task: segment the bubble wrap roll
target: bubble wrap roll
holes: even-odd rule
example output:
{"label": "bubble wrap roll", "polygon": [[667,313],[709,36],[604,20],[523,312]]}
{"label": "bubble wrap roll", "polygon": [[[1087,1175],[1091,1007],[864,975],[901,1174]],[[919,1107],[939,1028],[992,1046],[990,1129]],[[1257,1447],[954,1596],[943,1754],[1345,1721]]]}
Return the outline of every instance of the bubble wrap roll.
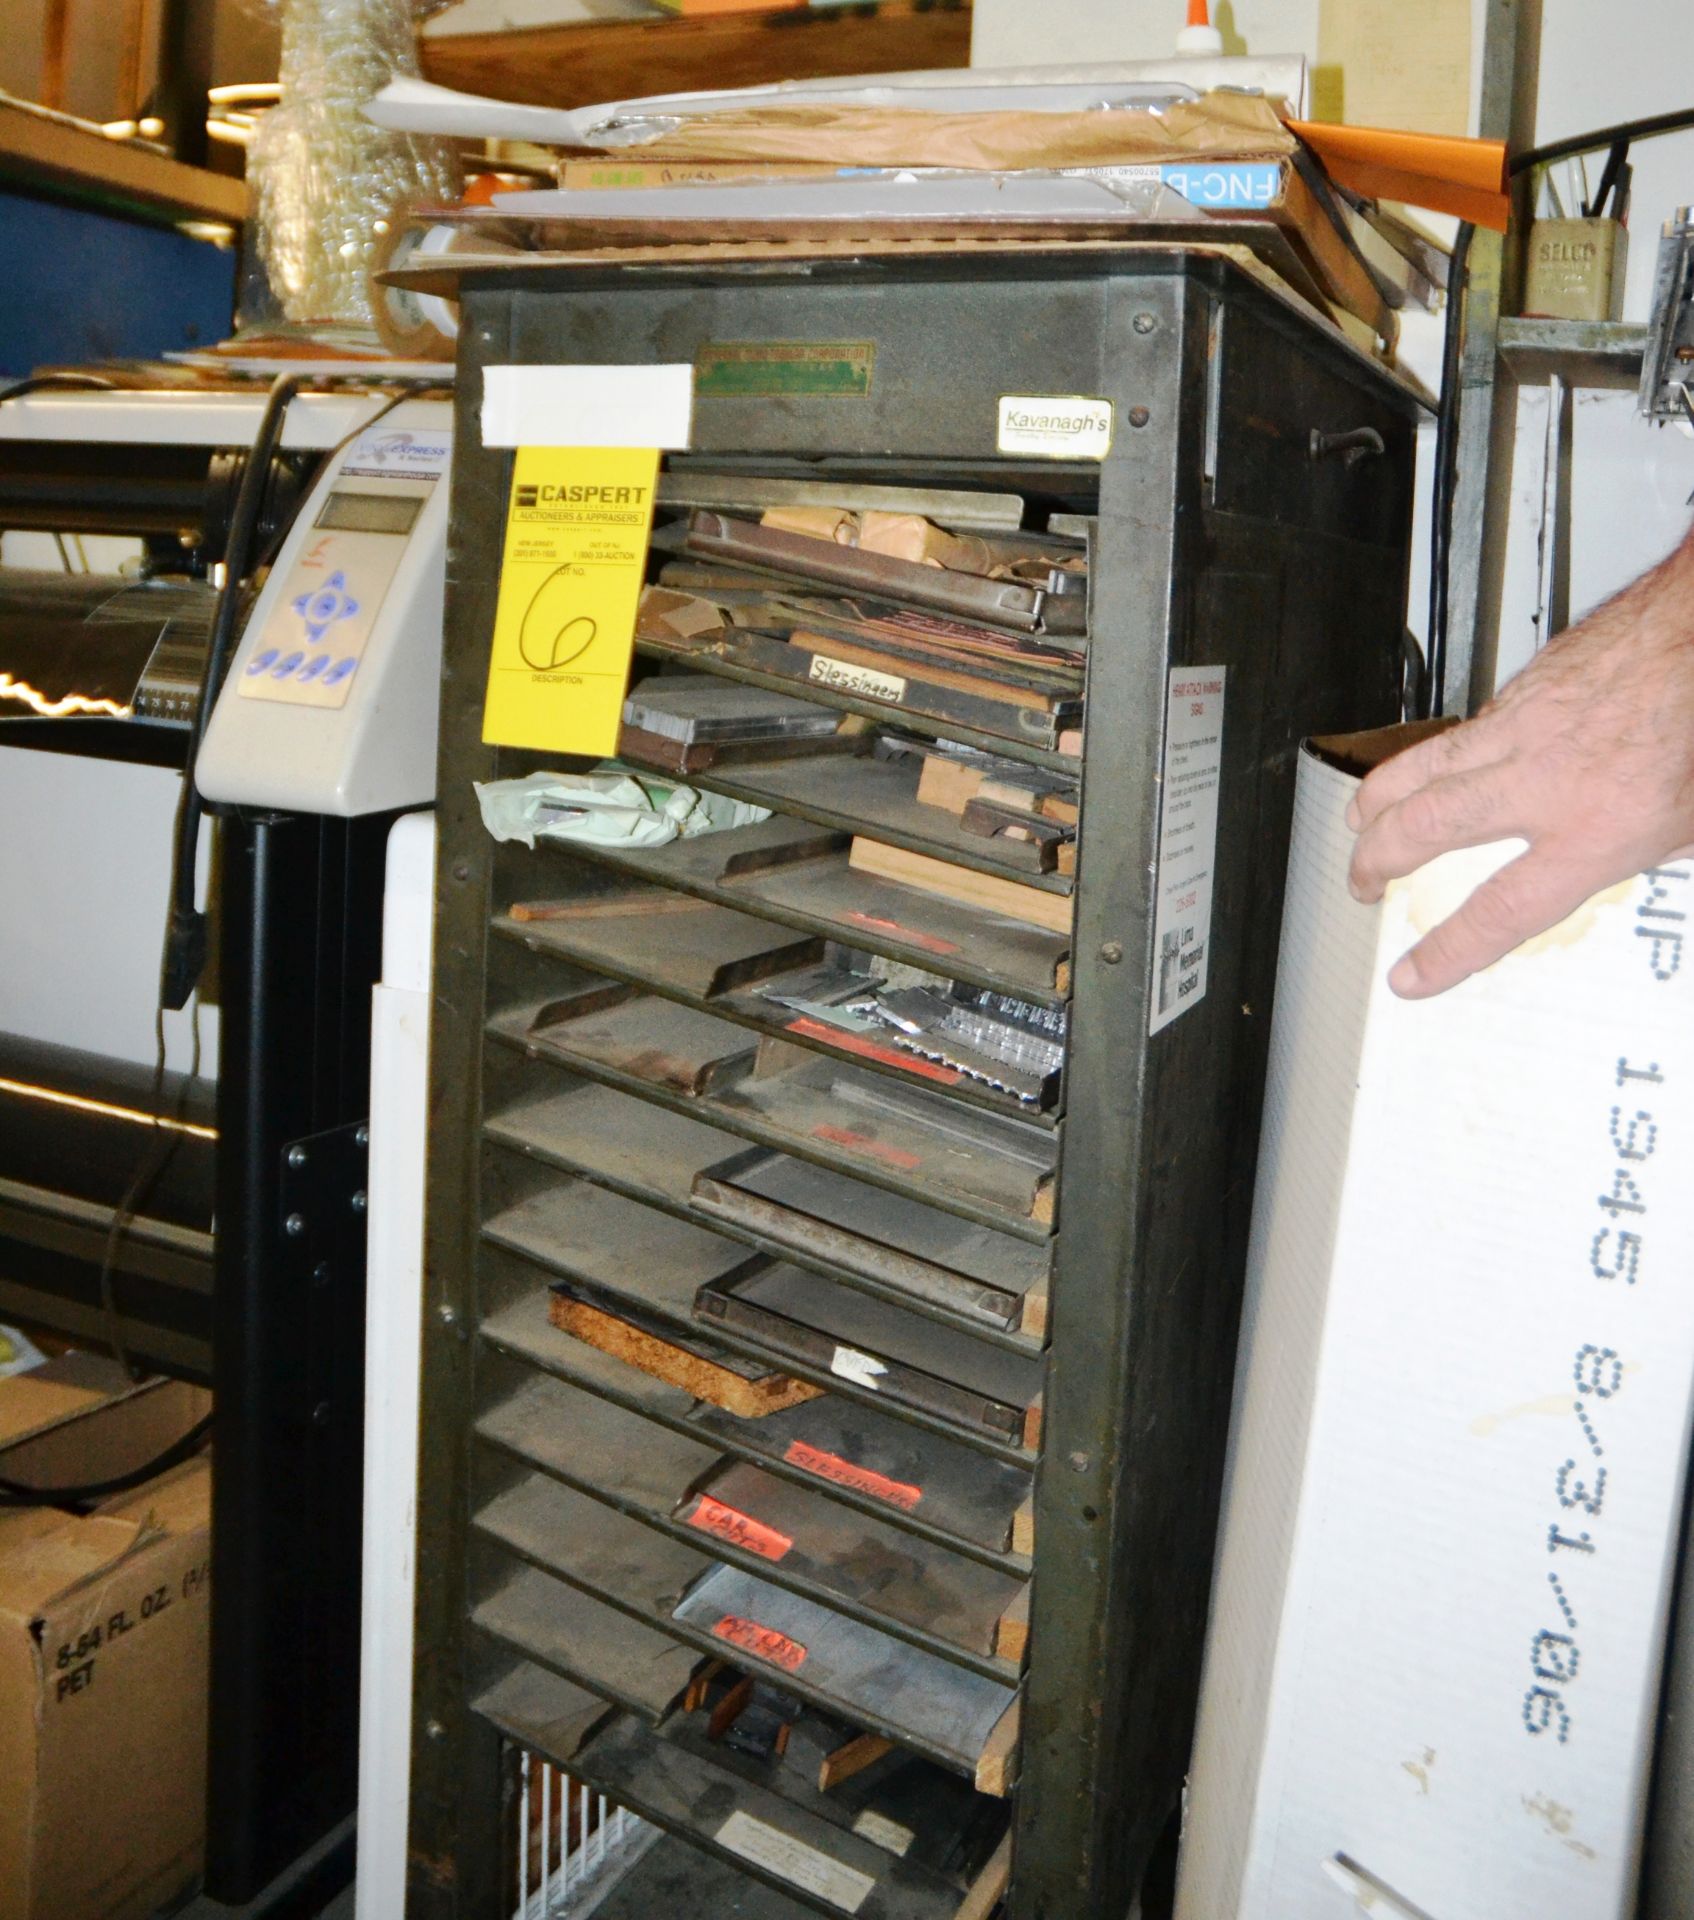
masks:
{"label": "bubble wrap roll", "polygon": [[365,119],[362,108],[391,77],[418,73],[415,21],[434,6],[417,7],[412,0],[282,0],[272,8],[281,20],[281,101],[262,120],[247,153],[256,242],[275,298],[287,320],[299,324],[374,325],[368,272],[374,248],[398,209],[456,199],[461,187],[457,158],[446,141],[383,130]]}

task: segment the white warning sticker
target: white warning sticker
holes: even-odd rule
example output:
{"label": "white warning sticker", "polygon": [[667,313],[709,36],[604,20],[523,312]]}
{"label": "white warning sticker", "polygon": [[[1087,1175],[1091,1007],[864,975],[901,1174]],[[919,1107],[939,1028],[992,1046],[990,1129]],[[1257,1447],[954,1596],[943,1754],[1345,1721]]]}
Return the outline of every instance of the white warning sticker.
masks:
{"label": "white warning sticker", "polygon": [[888,1371],[886,1364],[865,1352],[846,1346],[836,1346],[829,1368],[835,1374],[872,1390],[880,1390],[881,1379]]}
{"label": "white warning sticker", "polygon": [[1154,970],[1150,999],[1149,1032],[1154,1034],[1204,998],[1207,986],[1224,720],[1226,668],[1216,667],[1173,668],[1169,673],[1156,884]]}
{"label": "white warning sticker", "polygon": [[715,1836],[718,1846],[767,1870],[775,1876],[849,1914],[856,1914],[876,1885],[875,1879],[770,1825],[737,1810],[718,1829]]}

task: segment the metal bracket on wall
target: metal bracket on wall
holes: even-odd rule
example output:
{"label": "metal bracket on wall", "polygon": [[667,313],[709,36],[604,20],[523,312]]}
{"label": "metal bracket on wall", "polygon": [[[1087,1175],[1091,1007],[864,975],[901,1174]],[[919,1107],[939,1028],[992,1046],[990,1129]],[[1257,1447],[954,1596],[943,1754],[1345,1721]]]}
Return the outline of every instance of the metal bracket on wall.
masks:
{"label": "metal bracket on wall", "polygon": [[362,1273],[365,1256],[365,1185],[371,1162],[371,1126],[362,1119],[351,1119],[346,1125],[291,1141],[282,1148],[282,1178],[278,1186],[277,1232],[283,1245],[311,1271],[312,1284],[329,1284],[339,1266],[347,1273]]}
{"label": "metal bracket on wall", "polygon": [[318,1428],[328,1427],[339,1411],[346,1416],[348,1396],[358,1394],[360,1383],[340,1364],[336,1342],[324,1331],[332,1316],[331,1291],[339,1281],[362,1282],[364,1273],[369,1129],[366,1121],[356,1121],[287,1143],[283,1148],[279,1196],[279,1229],[286,1259],[296,1259],[306,1284],[304,1312],[309,1334],[297,1415]]}
{"label": "metal bracket on wall", "polygon": [[279,1195],[278,1231],[284,1243],[315,1269],[346,1254],[350,1230],[362,1245],[366,1204],[369,1138],[368,1122],[356,1121],[290,1142],[283,1148]]}

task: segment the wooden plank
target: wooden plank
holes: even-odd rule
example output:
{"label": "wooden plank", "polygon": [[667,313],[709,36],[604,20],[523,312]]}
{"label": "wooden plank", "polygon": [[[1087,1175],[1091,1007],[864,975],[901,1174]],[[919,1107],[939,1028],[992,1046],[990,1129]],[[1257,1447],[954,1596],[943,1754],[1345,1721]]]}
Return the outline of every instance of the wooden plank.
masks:
{"label": "wooden plank", "polygon": [[1009,1886],[1012,1852],[1012,1835],[1009,1828],[988,1864],[983,1870],[955,1914],[954,1920],[989,1920]]}
{"label": "wooden plank", "polygon": [[879,7],[692,17],[668,21],[606,21],[476,34],[428,34],[420,41],[424,74],[440,84],[530,104],[567,108],[643,94],[759,85],[789,79],[968,66],[971,16],[968,6],[918,4],[916,0],[884,0]]}
{"label": "wooden plank", "polygon": [[864,1732],[823,1758],[819,1768],[818,1787],[821,1792],[827,1792],[851,1779],[895,1749],[894,1743],[879,1735]]}
{"label": "wooden plank", "polygon": [[1035,1550],[1035,1511],[1033,1497],[1019,1508],[1013,1518],[1011,1535],[1013,1551],[1026,1557],[1033,1557]]}
{"label": "wooden plank", "polygon": [[243,180],[182,163],[131,142],[118,142],[0,101],[0,175],[38,186],[50,185],[80,197],[105,202],[124,202],[158,213],[239,223],[247,213],[247,195]]}
{"label": "wooden plank", "polygon": [[758,1418],[821,1395],[824,1389],[775,1370],[748,1377],[745,1373],[676,1344],[590,1304],[555,1292],[550,1298],[549,1317],[560,1330],[696,1397],[744,1418]]}
{"label": "wooden plank", "polygon": [[1069,938],[1073,919],[1073,905],[1068,896],[1044,892],[1033,887],[928,855],[863,837],[854,838],[850,855],[851,869],[898,883],[941,899],[1003,915]]}
{"label": "wooden plank", "polygon": [[56,112],[65,109],[65,78],[69,16],[69,0],[45,0],[41,32],[42,47],[40,77],[40,103]]}
{"label": "wooden plank", "polygon": [[1026,1582],[998,1622],[994,1649],[1000,1658],[1014,1664],[1021,1664],[1027,1652],[1029,1640],[1031,1585]]}
{"label": "wooden plank", "polygon": [[1021,1317],[1018,1324],[1019,1331],[1037,1342],[1045,1341],[1048,1332],[1050,1305],[1050,1275],[1043,1275],[1024,1296]]}
{"label": "wooden plank", "polygon": [[1013,1699],[1000,1718],[980,1752],[974,1775],[977,1790],[995,1797],[1006,1797],[1016,1784],[1018,1769],[1018,1751],[1021,1735],[1021,1696]]}

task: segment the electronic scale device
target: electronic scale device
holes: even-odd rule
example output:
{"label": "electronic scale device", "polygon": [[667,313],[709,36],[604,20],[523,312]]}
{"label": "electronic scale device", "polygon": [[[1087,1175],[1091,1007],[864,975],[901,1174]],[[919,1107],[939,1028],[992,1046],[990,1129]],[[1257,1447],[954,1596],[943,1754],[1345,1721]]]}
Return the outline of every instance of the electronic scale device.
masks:
{"label": "electronic scale device", "polygon": [[249,618],[206,732],[195,771],[198,788],[213,803],[274,806],[335,816],[352,816],[425,803],[434,795],[436,726],[452,420],[450,403],[420,400],[404,403],[334,452],[296,515]]}

